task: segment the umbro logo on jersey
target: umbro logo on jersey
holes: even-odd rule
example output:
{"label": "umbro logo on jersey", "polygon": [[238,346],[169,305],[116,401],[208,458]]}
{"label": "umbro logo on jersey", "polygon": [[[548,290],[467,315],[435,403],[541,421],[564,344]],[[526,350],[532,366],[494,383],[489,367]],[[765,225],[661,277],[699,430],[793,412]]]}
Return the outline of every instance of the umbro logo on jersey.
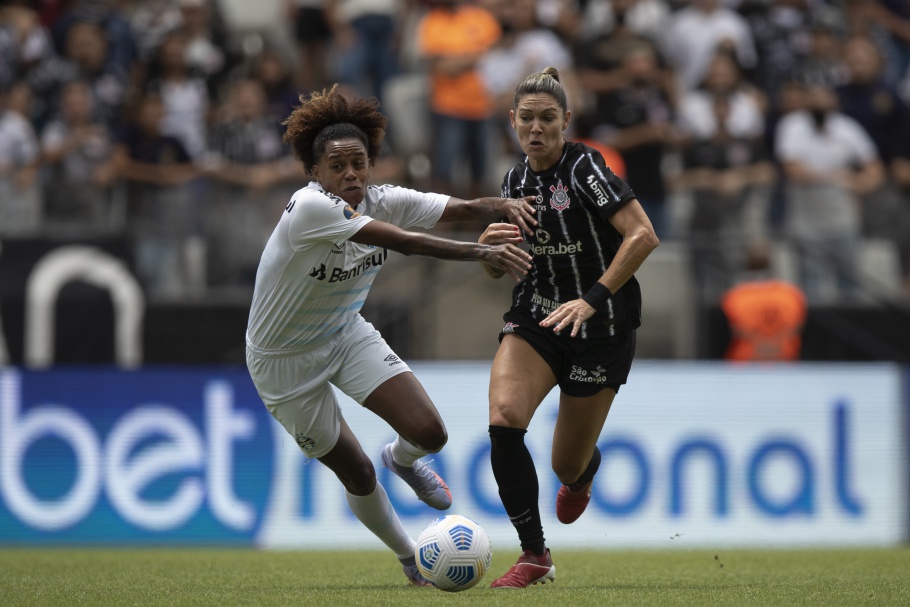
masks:
{"label": "umbro logo on jersey", "polygon": [[388,366],[392,366],[397,364],[401,364],[402,362],[398,356],[393,354],[390,354],[384,358],[384,361],[388,363]]}
{"label": "umbro logo on jersey", "polygon": [[337,244],[333,244],[331,249],[331,253],[334,254],[343,254],[345,250],[345,243],[341,243],[340,245]]}

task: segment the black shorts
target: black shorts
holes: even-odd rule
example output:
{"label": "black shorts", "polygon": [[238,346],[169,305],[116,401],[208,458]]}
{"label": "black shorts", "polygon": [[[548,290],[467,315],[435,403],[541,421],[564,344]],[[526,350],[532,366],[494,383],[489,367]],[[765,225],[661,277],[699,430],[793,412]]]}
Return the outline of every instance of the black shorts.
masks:
{"label": "black shorts", "polygon": [[512,333],[527,341],[551,368],[562,392],[570,396],[585,397],[593,395],[606,387],[618,392],[620,386],[627,381],[636,347],[636,330],[631,330],[609,338],[589,339],[572,338],[568,329],[558,335],[550,328],[541,327],[532,317],[510,310],[503,316],[506,323],[499,335],[500,342],[505,334]]}

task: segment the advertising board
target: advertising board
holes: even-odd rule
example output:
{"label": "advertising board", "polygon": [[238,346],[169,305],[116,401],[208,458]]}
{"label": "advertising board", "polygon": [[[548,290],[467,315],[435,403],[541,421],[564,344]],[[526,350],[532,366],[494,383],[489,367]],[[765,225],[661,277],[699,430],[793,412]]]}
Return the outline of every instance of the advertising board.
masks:
{"label": "advertising board", "polygon": [[[906,539],[907,479],[902,393],[903,369],[887,364],[805,364],[768,367],[643,361],[635,364],[628,384],[620,390],[598,444],[604,456],[589,509],[573,526],[557,523],[553,502],[560,483],[549,469],[549,453],[558,401],[556,390],[545,398],[525,438],[537,464],[541,490],[540,504],[548,542],[563,547],[633,547],[891,545]],[[0,544],[197,544],[252,545],[274,548],[381,548],[380,542],[359,525],[347,509],[341,485],[323,465],[305,458],[291,438],[265,411],[244,368],[152,367],[133,371],[73,367],[42,371],[0,370]],[[411,365],[441,412],[449,432],[449,443],[429,464],[447,480],[455,499],[451,510],[481,522],[496,545],[518,545],[501,505],[490,469],[486,403],[489,363],[416,363]],[[379,452],[396,434],[383,421],[342,395],[343,414],[364,446],[407,529],[415,535],[439,513],[418,502],[407,486],[381,466]]]}

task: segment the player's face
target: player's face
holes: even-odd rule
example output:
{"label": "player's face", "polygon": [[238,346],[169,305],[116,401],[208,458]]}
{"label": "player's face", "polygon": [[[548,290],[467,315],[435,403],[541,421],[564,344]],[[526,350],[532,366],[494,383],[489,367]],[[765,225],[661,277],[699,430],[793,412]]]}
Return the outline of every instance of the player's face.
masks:
{"label": "player's face", "polygon": [[564,141],[563,132],[567,127],[571,112],[562,110],[555,98],[546,94],[530,94],[521,98],[516,108],[510,112],[511,123],[517,134],[521,148],[528,157],[531,168],[536,171],[547,169],[557,163],[561,155]]}
{"label": "player's face", "polygon": [[325,191],[338,196],[354,208],[363,200],[369,176],[369,162],[365,146],[360,140],[351,138],[327,142],[325,152],[313,169],[313,175],[322,186]]}

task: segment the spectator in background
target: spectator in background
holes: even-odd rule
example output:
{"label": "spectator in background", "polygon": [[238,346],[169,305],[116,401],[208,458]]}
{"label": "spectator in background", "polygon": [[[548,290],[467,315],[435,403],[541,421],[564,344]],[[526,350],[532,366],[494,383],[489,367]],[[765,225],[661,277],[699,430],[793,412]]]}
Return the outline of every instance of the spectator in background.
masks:
{"label": "spectator in background", "polygon": [[800,357],[802,331],[807,314],[806,297],[796,285],[774,278],[771,272],[771,247],[767,241],[756,241],[750,245],[747,252],[746,273],[740,283],[725,292],[721,300],[721,307],[730,327],[731,339],[725,358],[732,361],[749,362],[794,361]]}
{"label": "spectator in background", "polygon": [[282,141],[282,126],[268,113],[265,92],[261,83],[252,79],[241,79],[230,84],[224,120],[213,127],[209,142],[209,175],[216,181],[207,214],[206,227],[208,282],[211,286],[252,286],[262,250],[286,203],[285,196],[272,188],[290,180],[301,180],[303,176],[289,149]]}
{"label": "spectator in background", "polygon": [[187,36],[186,59],[190,71],[203,77],[208,81],[210,90],[216,90],[223,80],[229,66],[226,34],[221,16],[212,0],[178,0],[181,18],[181,27]]}
{"label": "spectator in background", "polygon": [[578,0],[536,0],[535,13],[538,23],[556,34],[564,44],[570,45],[577,34],[581,18],[580,7]]}
{"label": "spectator in background", "polygon": [[808,48],[810,35],[808,26],[811,18],[813,0],[747,0],[741,3],[738,10],[747,20],[757,51],[757,63],[752,80],[760,90],[770,97],[774,96],[782,81],[788,79],[796,67],[804,58]]}
{"label": "spectator in background", "polygon": [[575,136],[572,140],[585,144],[601,153],[607,167],[611,169],[615,175],[624,180],[626,179],[626,171],[625,162],[619,152],[612,147],[595,138],[594,133],[596,126],[596,118],[592,113],[573,114],[573,121],[575,129]]}
{"label": "spectator in background", "polygon": [[208,118],[209,94],[208,86],[204,77],[193,72],[187,62],[187,47],[189,40],[186,33],[180,29],[167,35],[158,50],[150,66],[149,72],[150,78],[146,88],[157,93],[165,104],[165,116],[163,126],[163,133],[179,139],[192,159],[197,160],[206,149],[206,133]]}
{"label": "spectator in background", "polygon": [[134,259],[137,276],[150,295],[164,297],[184,297],[197,278],[192,275],[193,238],[197,232],[199,210],[195,205],[196,199],[190,185],[198,171],[181,140],[163,133],[166,111],[164,101],[157,93],[147,92],[137,104],[134,118],[115,148],[114,155],[118,175],[126,180],[128,207],[126,217],[127,229],[134,242]]}
{"label": "spectator in background", "polygon": [[93,99],[90,87],[83,81],[73,81],[62,88],[60,118],[47,125],[42,134],[41,142],[43,163],[48,169],[44,185],[45,217],[46,229],[53,232],[75,234],[94,234],[111,230],[111,204],[110,187],[116,176],[112,155],[114,142],[108,127],[93,117]]}
{"label": "spectator in background", "polygon": [[674,13],[663,38],[663,48],[665,56],[678,75],[678,83],[683,91],[694,89],[703,81],[710,62],[718,48],[722,47],[734,53],[743,69],[750,70],[756,67],[757,55],[749,26],[745,19],[734,10],[725,6],[721,0],[692,0],[691,5]]}
{"label": "spectator in background", "polygon": [[906,68],[908,57],[908,41],[910,41],[910,7],[905,0],[843,0],[840,7],[843,13],[848,35],[869,38],[881,53],[884,63],[882,75],[888,85],[896,85]]}
{"label": "spectator in background", "polygon": [[328,83],[326,71],[328,52],[332,39],[332,30],[329,25],[325,11],[326,0],[285,0],[285,11],[293,29],[293,37],[299,50],[297,61],[297,82],[303,93],[319,90]]}
{"label": "spectator in background", "polygon": [[75,80],[82,80],[89,83],[93,94],[93,105],[96,116],[111,128],[115,128],[121,121],[121,110],[126,98],[129,87],[129,72],[110,59],[109,46],[105,32],[98,24],[88,21],[73,22],[66,30],[64,57],[52,57],[29,72],[29,82],[34,92],[38,106],[33,116],[40,126],[59,112],[60,90],[65,83]]}
{"label": "spectator in background", "polygon": [[328,0],[325,8],[332,34],[338,65],[336,72],[340,82],[349,86],[359,95],[373,96],[382,102],[385,82],[397,72],[398,20],[403,8],[401,0]]}
{"label": "spectator in background", "polygon": [[624,56],[622,64],[624,85],[599,97],[596,118],[599,125],[594,132],[595,138],[619,151],[625,162],[628,182],[660,238],[666,236],[669,228],[666,216],[666,187],[662,166],[665,152],[678,142],[678,132],[674,125],[675,109],[665,86],[665,74],[661,71],[656,55],[647,47],[634,47]]}
{"label": "spectator in background", "polygon": [[609,37],[619,30],[625,30],[634,34],[638,37],[644,37],[656,43],[661,37],[670,15],[670,9],[665,0],[590,0],[584,4],[576,37],[584,44],[601,37]]}
{"label": "spectator in background", "polygon": [[[720,51],[715,54],[710,63],[704,80],[698,89],[683,94],[680,100],[678,123],[686,135],[699,139],[711,138],[721,127],[729,136],[748,139],[763,137],[765,116],[767,112],[767,99],[763,93],[744,80],[734,56],[728,52]],[[718,124],[717,101],[720,97],[724,100],[725,108],[723,115],[726,124]]]}
{"label": "spectator in background", "polygon": [[150,0],[140,1],[134,0],[124,9],[124,13],[134,33],[139,68],[144,69],[153,58],[155,53],[167,35],[181,27],[182,21],[182,16],[176,0]]}
{"label": "spectator in background", "polygon": [[894,134],[900,132],[903,123],[907,118],[908,109],[893,86],[888,84],[884,77],[885,59],[879,49],[870,38],[858,36],[850,37],[843,47],[843,62],[846,69],[846,80],[836,88],[841,111],[855,120],[866,130],[875,143],[880,157],[886,163],[891,161],[897,140]]}
{"label": "spectator in background", "polygon": [[73,0],[40,0],[35,8],[39,15],[40,20],[43,26],[50,31],[54,26],[58,19],[65,14]]}
{"label": "spectator in background", "polygon": [[484,55],[479,65],[486,89],[493,99],[495,115],[503,118],[497,119],[498,131],[509,143],[508,150],[511,155],[522,155],[518,140],[508,120],[508,111],[512,108],[515,88],[522,79],[524,74],[540,72],[550,65],[559,70],[561,79],[570,97],[577,98],[581,96],[576,86],[572,72],[572,58],[568,49],[554,32],[539,25],[535,8],[537,0],[493,0],[489,3],[492,12],[499,22],[502,34],[497,44]]}
{"label": "spectator in background", "polygon": [[8,108],[9,87],[0,84],[0,236],[16,236],[33,235],[40,230],[42,221],[40,197],[37,186],[37,175],[40,157],[38,143],[34,130],[26,117]]}
{"label": "spectator in background", "polygon": [[904,123],[903,127],[899,136],[895,154],[890,166],[890,174],[899,195],[899,211],[894,220],[898,237],[896,241],[900,255],[902,271],[906,296],[910,299],[910,121]]}
{"label": "spectator in background", "polygon": [[11,0],[0,6],[0,86],[11,86],[14,81],[25,78],[32,67],[46,60],[54,55],[53,45],[49,34],[41,22],[39,15],[31,5],[32,3],[25,0]]}
{"label": "spectator in background", "polygon": [[[7,98],[7,109],[20,115],[27,119],[31,116],[30,111],[34,103],[34,93],[25,81],[20,80],[13,83],[9,90]],[[32,127],[37,131],[33,122]]]}
{"label": "spectator in background", "polygon": [[[583,31],[594,22],[604,24],[592,30],[591,34],[582,36],[582,42],[575,46],[575,59],[579,81],[582,87],[599,98],[622,86],[628,85],[626,72],[622,65],[624,57],[635,48],[643,47],[651,50],[660,63],[661,59],[657,42],[659,29],[665,24],[669,11],[659,0],[617,0],[611,4],[604,2],[595,2],[588,5],[582,27]],[[667,69],[663,76],[668,92],[675,97],[676,89],[672,75]],[[599,9],[603,9],[606,13],[601,16]],[[665,67],[661,61],[661,69]]]}
{"label": "spectator in background", "polygon": [[133,29],[116,3],[109,0],[73,0],[69,5],[68,10],[57,19],[52,30],[53,39],[58,49],[65,49],[69,43],[69,29],[76,24],[89,23],[97,26],[103,32],[106,43],[107,70],[120,74],[129,74],[138,58]]}
{"label": "spectator in background", "polygon": [[846,70],[841,55],[844,33],[844,27],[841,13],[834,11],[826,11],[821,9],[814,12],[809,30],[809,39],[806,54],[793,68],[789,80],[807,83],[818,83],[834,86],[842,84],[846,79]]}
{"label": "spectator in background", "polygon": [[690,191],[692,199],[692,212],[688,228],[688,239],[697,292],[703,302],[713,302],[732,285],[740,270],[745,244],[767,236],[767,215],[771,184],[775,176],[773,165],[760,137],[748,132],[735,133],[729,126],[736,123],[732,117],[734,102],[730,93],[718,92],[710,98],[713,128],[696,134],[695,138],[684,148],[683,157],[684,169],[675,180],[675,185]]}
{"label": "spectator in background", "polygon": [[[870,38],[854,36],[848,40],[843,49],[844,61],[847,71],[847,82],[836,88],[841,112],[859,122],[875,143],[880,158],[886,167],[891,165],[899,140],[896,134],[901,133],[904,125],[910,118],[907,105],[902,101],[895,88],[887,83],[884,72],[885,67],[884,56]],[[863,236],[888,241],[897,244],[901,239],[903,202],[897,189],[888,179],[883,184],[865,197],[863,208]]]}
{"label": "spectator in background", "polygon": [[[775,138],[779,121],[788,114],[794,111],[805,109],[805,84],[791,79],[781,81],[775,94],[771,99],[770,109],[766,116],[764,141],[766,149],[774,151],[776,147]],[[778,170],[778,176],[773,185],[770,204],[769,215],[770,226],[773,232],[779,233],[784,222],[785,208],[786,207],[783,174]],[[777,168],[780,168],[778,160],[772,152],[772,160]]]}
{"label": "spectator in background", "polygon": [[298,103],[299,93],[294,83],[290,68],[284,56],[277,50],[267,48],[253,60],[250,72],[252,77],[260,82],[264,90],[266,98],[266,112],[274,123],[280,125]]}
{"label": "spectator in background", "polygon": [[[873,141],[856,121],[838,111],[836,94],[829,86],[814,84],[806,89],[806,110],[792,112],[781,119],[775,133],[775,154],[781,164],[786,179],[787,229],[797,248],[801,285],[810,302],[833,299],[856,298],[858,291],[858,258],[861,239],[861,208],[863,198],[882,184],[884,171]],[[833,290],[826,290],[825,279],[832,275],[834,279]]]}
{"label": "spectator in background", "polygon": [[[499,39],[501,30],[494,16],[485,9],[462,0],[434,0],[418,26],[419,51],[429,62],[430,84],[430,104],[433,126],[433,144],[431,164],[434,191],[446,191],[463,198],[477,198],[488,180],[487,167],[489,160],[488,146],[493,105],[479,69],[480,61]],[[459,160],[467,161],[470,177],[469,185],[455,179],[455,167]]]}

